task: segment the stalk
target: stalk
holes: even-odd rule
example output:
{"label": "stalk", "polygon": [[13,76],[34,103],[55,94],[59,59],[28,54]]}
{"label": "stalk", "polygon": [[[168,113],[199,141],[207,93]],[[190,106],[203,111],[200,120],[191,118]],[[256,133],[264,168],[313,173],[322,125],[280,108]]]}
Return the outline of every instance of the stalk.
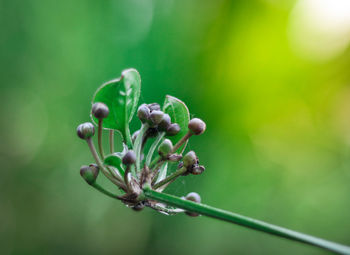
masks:
{"label": "stalk", "polygon": [[221,220],[233,223],[256,230],[291,240],[319,247],[339,254],[350,255],[350,247],[326,240],[284,228],[261,221],[224,210],[213,207],[203,204],[197,203],[187,200],[185,200],[175,196],[158,192],[153,190],[148,187],[143,188],[145,198],[165,203],[171,206],[174,206],[185,210]]}
{"label": "stalk", "polygon": [[98,124],[98,144],[100,155],[102,159],[103,161],[104,159],[104,154],[102,142],[102,124],[103,120],[101,119],[99,119]]}
{"label": "stalk", "polygon": [[113,154],[114,152],[114,130],[109,130],[109,136],[110,150],[110,154]]}

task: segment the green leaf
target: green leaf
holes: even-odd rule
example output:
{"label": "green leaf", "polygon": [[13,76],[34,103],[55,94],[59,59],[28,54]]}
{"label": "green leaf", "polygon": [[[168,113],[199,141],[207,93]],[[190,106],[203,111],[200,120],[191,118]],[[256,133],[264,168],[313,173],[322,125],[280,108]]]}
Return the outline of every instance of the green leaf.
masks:
{"label": "green leaf", "polygon": [[124,173],[125,171],[123,167],[122,160],[122,154],[119,152],[107,156],[104,160],[104,164],[108,166],[111,166],[117,169],[122,177],[124,177]]}
{"label": "green leaf", "polygon": [[[177,135],[166,137],[171,140],[174,145],[188,132],[188,125],[190,118],[189,111],[185,103],[178,99],[174,97],[167,95],[163,106],[163,111],[168,114],[171,118],[172,123],[178,123],[181,129],[180,131]],[[187,145],[187,140],[186,143],[179,148],[177,152],[178,152],[182,153]]]}
{"label": "green leaf", "polygon": [[[120,131],[122,134],[129,147],[131,146],[131,141],[129,129],[129,124],[136,110],[140,94],[141,84],[141,79],[139,73],[134,69],[128,69],[123,71],[121,77],[110,81],[102,85],[96,92],[93,98],[92,103],[100,102],[105,103],[108,107],[110,112],[107,118],[103,119],[103,127],[106,129],[112,129]],[[92,116],[92,120],[96,123],[98,123],[98,120]]]}

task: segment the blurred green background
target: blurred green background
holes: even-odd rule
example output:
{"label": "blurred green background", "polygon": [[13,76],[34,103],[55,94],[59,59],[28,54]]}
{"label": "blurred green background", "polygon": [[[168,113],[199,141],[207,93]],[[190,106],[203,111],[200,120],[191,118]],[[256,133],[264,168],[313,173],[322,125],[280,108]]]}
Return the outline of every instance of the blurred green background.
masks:
{"label": "blurred green background", "polygon": [[177,181],[167,192],[182,196],[193,190],[200,193],[205,203],[345,244],[350,244],[350,48],[350,3],[345,0],[321,0],[279,1],[273,0],[233,1],[221,0],[211,1],[139,0],[103,1],[1,0],[0,4],[1,52],[1,124],[0,235],[0,254],[329,254],[321,250],[270,236],[205,217],[191,218],[185,215],[165,216],[148,209],[137,213],[93,190],[79,176],[79,166],[93,162],[85,143],[76,137],[75,129],[79,123],[89,121],[90,101],[96,88],[104,82],[119,76],[123,69],[134,67],[140,72],[142,79],[142,102],[163,102],[166,93],[175,96],[186,102],[192,114],[207,121],[207,132],[200,137],[193,137],[188,147],[196,151],[207,170],[202,176],[190,176]]}

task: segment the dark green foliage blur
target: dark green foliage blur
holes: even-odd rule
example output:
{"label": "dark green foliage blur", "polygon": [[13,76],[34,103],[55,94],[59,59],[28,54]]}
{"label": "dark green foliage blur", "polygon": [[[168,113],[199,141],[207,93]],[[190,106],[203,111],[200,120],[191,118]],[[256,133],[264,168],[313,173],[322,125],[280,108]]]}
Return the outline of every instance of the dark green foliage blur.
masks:
{"label": "dark green foliage blur", "polygon": [[[102,83],[119,76],[122,70],[132,67],[139,71],[142,79],[141,103],[163,102],[166,94],[176,96],[187,104],[193,117],[199,117],[207,122],[207,131],[201,136],[191,138],[188,148],[195,150],[206,170],[202,175],[183,177],[165,191],[181,196],[193,191],[200,193],[204,203],[341,243],[350,245],[350,64],[349,37],[338,41],[336,32],[349,31],[349,24],[342,22],[313,36],[303,19],[314,16],[300,14],[303,7],[300,1],[257,0],[253,1],[145,0],[68,1],[38,0],[0,0],[1,136],[0,217],[0,254],[278,254],[329,254],[323,251],[204,217],[191,218],[185,215],[165,216],[148,209],[138,213],[92,189],[79,175],[80,165],[93,163],[86,144],[74,133],[78,124],[88,121],[93,93]],[[139,127],[139,122],[132,121],[133,131]],[[313,0],[312,4],[311,14],[318,11]],[[327,27],[332,20],[323,19]]]}

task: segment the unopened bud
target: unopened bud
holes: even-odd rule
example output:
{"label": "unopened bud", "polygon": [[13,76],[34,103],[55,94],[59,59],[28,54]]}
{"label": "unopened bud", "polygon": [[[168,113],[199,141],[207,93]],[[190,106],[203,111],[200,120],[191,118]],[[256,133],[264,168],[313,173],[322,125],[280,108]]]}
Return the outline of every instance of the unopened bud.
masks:
{"label": "unopened bud", "polygon": [[145,122],[149,119],[150,115],[150,111],[146,104],[143,104],[139,106],[137,113],[138,118],[144,123]]}
{"label": "unopened bud", "polygon": [[[200,203],[201,201],[200,195],[199,194],[195,192],[190,192],[192,193],[187,194],[185,198],[187,200],[192,201],[196,203]],[[185,213],[190,216],[192,217],[196,217],[200,215],[198,213],[190,212],[186,211]]]}
{"label": "unopened bud", "polygon": [[187,168],[188,168],[197,163],[198,161],[198,159],[194,151],[191,151],[187,153],[183,158],[183,166]]}
{"label": "unopened bud", "polygon": [[157,110],[153,110],[150,115],[150,119],[152,123],[152,126],[155,126],[159,124],[162,120],[164,113],[161,111]]}
{"label": "unopened bud", "polygon": [[99,102],[95,103],[94,103],[92,107],[92,114],[98,119],[102,119],[106,118],[109,114],[109,110],[107,105],[103,103]]}
{"label": "unopened bud", "polygon": [[174,136],[179,133],[181,128],[180,127],[177,123],[172,123],[174,124],[171,124],[168,128],[166,132],[166,135],[170,136]]}
{"label": "unopened bud", "polygon": [[77,127],[77,135],[82,139],[87,139],[93,136],[95,132],[95,129],[92,123],[88,122],[81,124]]}
{"label": "unopened bud", "polygon": [[171,124],[171,119],[169,115],[168,114],[164,114],[161,121],[158,125],[158,129],[161,131],[167,131],[167,130]]}
{"label": "unopened bud", "polygon": [[205,130],[206,128],[206,124],[202,120],[198,118],[193,118],[195,119],[191,119],[188,125],[188,127],[192,134],[197,135],[198,135],[202,134]]}
{"label": "unopened bud", "polygon": [[93,184],[95,182],[99,172],[99,169],[97,165],[93,164],[89,165],[91,166],[82,166],[80,170],[80,174],[89,185]]}
{"label": "unopened bud", "polygon": [[158,151],[159,154],[164,157],[169,154],[172,150],[173,149],[173,145],[171,141],[169,139],[165,139],[159,146]]}
{"label": "unopened bud", "polygon": [[151,112],[156,110],[157,111],[161,110],[160,109],[160,105],[157,103],[152,103],[147,105]]}
{"label": "unopened bud", "polygon": [[135,153],[131,150],[129,150],[124,156],[122,159],[122,163],[125,165],[130,165],[135,163],[136,161],[136,157]]}

